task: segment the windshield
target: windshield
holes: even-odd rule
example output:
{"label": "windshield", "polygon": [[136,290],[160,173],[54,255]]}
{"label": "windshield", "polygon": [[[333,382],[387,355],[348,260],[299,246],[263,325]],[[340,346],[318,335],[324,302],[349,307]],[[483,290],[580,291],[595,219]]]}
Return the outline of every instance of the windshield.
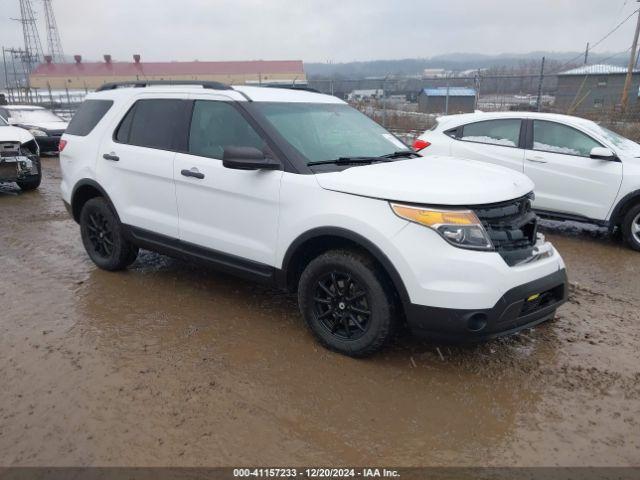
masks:
{"label": "windshield", "polygon": [[29,124],[45,122],[58,122],[63,121],[62,119],[49,110],[42,109],[11,109],[9,112],[12,120],[16,123],[20,123]]}
{"label": "windshield", "polygon": [[0,126],[6,126],[8,125],[6,121],[0,116]]}
{"label": "windshield", "polygon": [[602,135],[618,149],[626,151],[640,151],[640,144],[637,143],[610,130],[606,128],[599,125]]}
{"label": "windshield", "polygon": [[386,130],[360,112],[345,104],[285,103],[256,102],[256,107],[285,139],[305,157],[308,163],[350,157],[376,157],[392,154],[399,150],[408,150],[407,146]]}

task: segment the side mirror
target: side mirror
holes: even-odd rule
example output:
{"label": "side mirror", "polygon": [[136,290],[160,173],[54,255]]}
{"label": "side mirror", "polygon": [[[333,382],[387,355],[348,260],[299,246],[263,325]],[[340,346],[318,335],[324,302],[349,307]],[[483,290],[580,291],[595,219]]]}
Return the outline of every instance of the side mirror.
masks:
{"label": "side mirror", "polygon": [[614,160],[616,157],[614,153],[610,149],[603,147],[594,147],[590,152],[590,158],[596,159],[607,160]]}
{"label": "side mirror", "polygon": [[223,166],[230,169],[247,170],[278,170],[281,166],[280,162],[274,159],[266,157],[262,151],[253,147],[245,147],[229,146],[224,148],[223,153]]}

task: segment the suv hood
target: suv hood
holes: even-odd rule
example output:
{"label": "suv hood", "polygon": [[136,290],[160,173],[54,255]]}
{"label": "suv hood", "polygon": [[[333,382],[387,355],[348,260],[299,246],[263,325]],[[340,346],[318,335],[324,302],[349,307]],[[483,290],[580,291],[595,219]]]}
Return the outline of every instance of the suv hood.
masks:
{"label": "suv hood", "polygon": [[442,156],[432,156],[405,160],[352,167],[342,171],[316,174],[316,178],[322,188],[329,190],[363,196],[411,203],[439,205],[474,205],[495,203],[521,197],[532,191],[534,187],[533,182],[523,174],[506,168],[475,161]]}
{"label": "suv hood", "polygon": [[0,126],[0,142],[13,142],[18,141],[22,144],[34,139],[33,135],[28,131],[22,128],[15,127],[11,126]]}

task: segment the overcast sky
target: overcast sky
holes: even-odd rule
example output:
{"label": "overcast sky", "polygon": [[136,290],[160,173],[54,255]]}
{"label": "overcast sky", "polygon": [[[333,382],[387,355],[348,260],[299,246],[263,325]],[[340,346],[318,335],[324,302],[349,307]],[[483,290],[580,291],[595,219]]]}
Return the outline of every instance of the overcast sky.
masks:
{"label": "overcast sky", "polygon": [[[343,62],[357,60],[415,58],[455,52],[485,53],[489,54],[538,51],[581,51],[588,40],[594,43],[639,6],[635,0],[313,0],[53,0],[65,54],[82,54],[85,59],[101,59],[103,53],[110,53],[117,60],[130,60],[132,53],[141,53],[143,60],[194,60],[301,59],[307,62]],[[0,0],[0,46],[22,46],[20,25],[8,17],[19,17],[18,0]],[[631,19],[595,51],[615,52],[627,49],[631,43],[635,18]],[[43,20],[41,0],[32,0],[39,20]],[[46,51],[46,33],[43,24],[40,28],[41,39]]]}

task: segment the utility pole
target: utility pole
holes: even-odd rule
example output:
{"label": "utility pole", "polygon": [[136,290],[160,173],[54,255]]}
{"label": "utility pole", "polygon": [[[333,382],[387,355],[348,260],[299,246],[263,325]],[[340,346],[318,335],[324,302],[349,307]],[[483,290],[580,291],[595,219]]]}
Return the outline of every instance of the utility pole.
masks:
{"label": "utility pole", "polygon": [[445,107],[445,115],[448,115],[449,111],[449,103],[450,89],[450,85],[448,81],[446,87]]}
{"label": "utility pole", "polygon": [[383,81],[382,85],[383,115],[383,127],[387,128],[386,127],[387,119],[387,113],[386,92],[386,83],[389,76],[390,75],[386,75]]}
{"label": "utility pole", "polygon": [[639,37],[640,33],[640,9],[637,9],[638,17],[632,45],[631,50],[627,72],[623,89],[622,93],[621,104],[621,109],[623,113],[626,111],[628,104],[628,95],[630,86],[631,86],[636,57],[636,51]]}
{"label": "utility pole", "polygon": [[19,21],[22,25],[24,45],[25,57],[23,62],[27,69],[29,74],[42,59],[42,53],[43,51],[39,36],[33,8],[30,0],[19,0],[20,12],[20,18],[15,20]]}
{"label": "utility pole", "polygon": [[587,42],[585,51],[584,62],[585,66],[588,62],[589,46],[590,45],[589,42]]}
{"label": "utility pole", "polygon": [[543,55],[542,59],[540,73],[538,86],[537,99],[536,108],[538,112],[541,110],[542,98],[542,92],[544,76],[544,70],[545,58]]}

